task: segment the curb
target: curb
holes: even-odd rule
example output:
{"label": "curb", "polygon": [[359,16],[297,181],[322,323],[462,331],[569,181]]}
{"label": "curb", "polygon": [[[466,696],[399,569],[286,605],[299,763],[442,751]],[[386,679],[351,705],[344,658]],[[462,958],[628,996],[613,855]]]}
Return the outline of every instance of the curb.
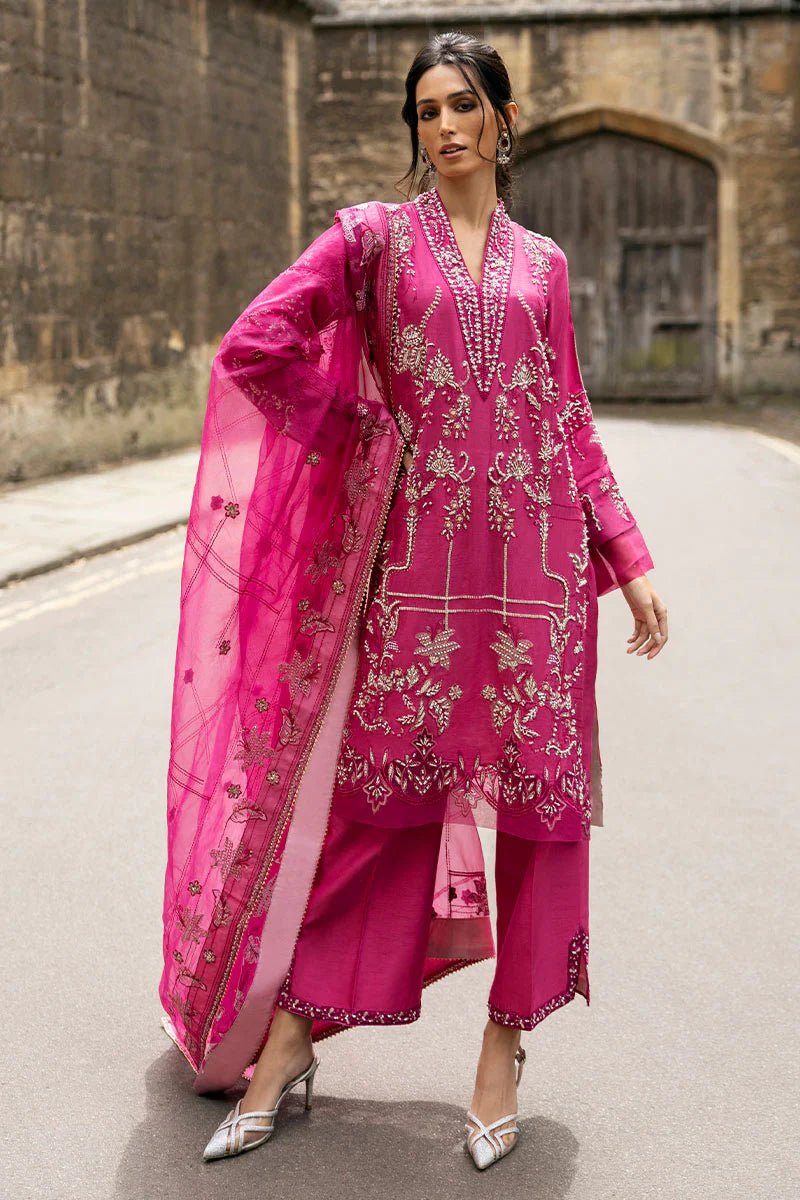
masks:
{"label": "curb", "polygon": [[55,554],[50,558],[22,569],[0,574],[0,590],[9,585],[44,574],[79,561],[92,558],[116,549],[120,549],[148,539],[159,534],[183,527],[188,524],[188,516],[165,522],[131,533],[109,538],[87,547],[78,550]]}

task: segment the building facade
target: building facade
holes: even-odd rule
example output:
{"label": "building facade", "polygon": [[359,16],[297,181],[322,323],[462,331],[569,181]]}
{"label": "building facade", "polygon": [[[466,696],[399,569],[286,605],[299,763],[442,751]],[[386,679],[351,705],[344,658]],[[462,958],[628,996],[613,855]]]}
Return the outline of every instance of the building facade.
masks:
{"label": "building facade", "polygon": [[402,200],[396,184],[410,163],[409,135],[400,118],[405,74],[417,49],[432,32],[455,27],[496,45],[508,65],[520,114],[512,217],[561,243],[569,258],[578,351],[592,402],[612,398],[733,402],[763,395],[800,398],[800,258],[799,31],[794,3],[604,0],[433,3],[429,0],[319,0],[315,3],[257,0],[0,0],[4,143],[0,157],[0,235],[2,242],[3,353],[0,362],[0,481],[20,481],[189,444],[199,436],[211,358],[220,338],[246,303],[332,221],[335,208],[370,198]]}

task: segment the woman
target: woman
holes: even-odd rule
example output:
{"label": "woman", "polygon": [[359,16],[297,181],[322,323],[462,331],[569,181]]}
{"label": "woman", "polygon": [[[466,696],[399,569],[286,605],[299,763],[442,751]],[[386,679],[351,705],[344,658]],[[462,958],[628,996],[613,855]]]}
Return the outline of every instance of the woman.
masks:
{"label": "woman", "polygon": [[517,1143],[516,1090],[524,1059],[519,1036],[579,993],[588,1001],[588,851],[591,825],[603,823],[595,698],[597,596],[620,587],[635,618],[628,652],[655,658],[667,641],[666,611],[645,574],[653,562],[603,453],[576,358],[565,255],[553,241],[510,220],[510,153],[517,112],[505,67],[494,49],[458,32],[433,37],[409,69],[403,117],[410,129],[415,179],[420,156],[426,167],[423,191],[403,204],[368,202],[338,211],[333,225],[248,306],[222,341],[214,363],[185,551],[173,708],[161,993],[165,1026],[196,1071],[195,1091],[218,1092],[248,1078],[249,1088],[211,1137],[205,1159],[236,1155],[269,1139],[282,1096],[303,1082],[309,1107],[317,1065],[313,1042],[356,1025],[416,1021],[424,985],[495,953],[478,825],[496,828],[497,958],[465,1143],[479,1168],[499,1160]]}

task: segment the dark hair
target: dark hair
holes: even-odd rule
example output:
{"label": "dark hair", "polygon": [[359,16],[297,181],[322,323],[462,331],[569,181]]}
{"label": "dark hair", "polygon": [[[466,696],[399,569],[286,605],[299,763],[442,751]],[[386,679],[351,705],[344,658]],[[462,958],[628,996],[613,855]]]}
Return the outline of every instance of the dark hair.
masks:
{"label": "dark hair", "polygon": [[[397,182],[397,186],[410,177],[411,181],[407,194],[408,200],[420,165],[416,87],[421,76],[433,66],[444,64],[456,66],[471,88],[475,88],[476,80],[480,84],[509,135],[512,155],[516,138],[501,108],[513,99],[508,72],[503,61],[495,48],[472,35],[457,31],[450,31],[435,35],[418,51],[405,79],[406,96],[402,111],[402,119],[409,126],[412,152],[411,164],[408,170]],[[511,164],[496,163],[495,174],[496,191],[508,210],[513,206]],[[486,116],[485,107],[478,141],[483,135]]]}

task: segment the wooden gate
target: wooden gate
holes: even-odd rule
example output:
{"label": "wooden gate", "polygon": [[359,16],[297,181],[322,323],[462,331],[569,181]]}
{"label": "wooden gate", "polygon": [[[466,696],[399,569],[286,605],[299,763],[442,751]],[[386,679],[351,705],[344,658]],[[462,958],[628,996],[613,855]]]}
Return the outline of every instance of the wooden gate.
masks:
{"label": "wooden gate", "polygon": [[692,156],[636,137],[604,131],[583,136],[530,155],[524,162],[515,181],[513,219],[528,228],[555,238],[568,257],[576,341],[585,385],[592,399],[708,398],[714,390],[717,328],[716,278],[717,179],[713,166]]}

